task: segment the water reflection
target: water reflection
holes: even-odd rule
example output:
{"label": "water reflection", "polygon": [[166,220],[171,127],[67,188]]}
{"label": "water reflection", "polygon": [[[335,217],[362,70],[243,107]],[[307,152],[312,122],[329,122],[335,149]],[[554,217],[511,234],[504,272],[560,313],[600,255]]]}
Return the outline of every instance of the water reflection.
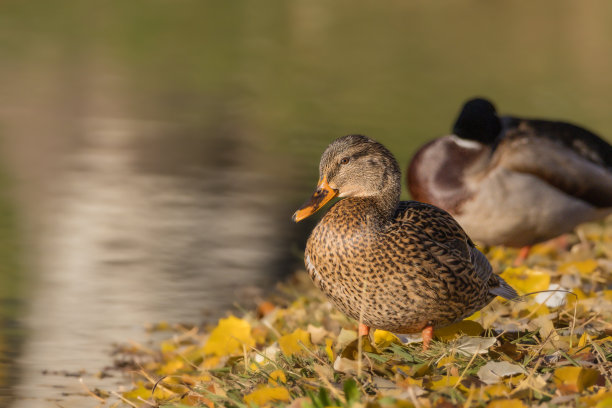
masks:
{"label": "water reflection", "polygon": [[[154,136],[166,127],[155,123],[113,119],[87,120],[81,147],[67,157],[65,169],[55,181],[45,207],[45,225],[40,229],[38,262],[40,270],[32,293],[26,325],[34,329],[28,337],[19,362],[23,369],[18,391],[22,396],[40,385],[57,383],[58,379],[42,375],[44,369],[59,369],[77,372],[84,368],[101,368],[109,364],[108,352],[111,344],[131,338],[142,338],[142,323],[162,320],[199,322],[207,310],[214,317],[237,302],[255,301],[262,288],[270,287],[283,270],[273,267],[278,263],[279,247],[287,251],[287,237],[279,220],[288,225],[288,204],[274,203],[266,187],[272,183],[267,175],[216,162],[179,176],[143,164],[143,146],[159,144]],[[211,145],[209,139],[207,154],[232,155],[231,144]],[[89,382],[96,386],[96,380],[90,377]],[[177,168],[186,163],[178,161]]]}

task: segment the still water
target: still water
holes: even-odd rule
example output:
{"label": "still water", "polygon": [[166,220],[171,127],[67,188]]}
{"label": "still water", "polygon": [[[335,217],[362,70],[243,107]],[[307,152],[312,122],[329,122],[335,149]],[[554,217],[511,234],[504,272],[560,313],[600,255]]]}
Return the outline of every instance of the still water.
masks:
{"label": "still water", "polygon": [[81,1],[27,2],[8,0],[0,6],[0,407],[97,406],[97,400],[81,398],[80,375],[88,386],[116,389],[122,378],[98,379],[95,374],[112,363],[112,343],[147,340],[143,325],[158,321],[200,323],[214,320],[238,304],[249,306],[301,265],[300,251],[313,221],[295,225],[289,220],[294,209],[310,194],[316,180],[319,155],[332,138],[348,133],[365,133],[385,143],[405,166],[418,145],[447,131],[462,101],[477,94],[492,97],[502,112],[565,119],[588,126],[609,139],[612,132],[612,4],[604,1],[583,2],[547,1],[531,4],[473,1],[412,2],[392,1],[385,4],[345,1],[225,2],[151,0],[95,4]]}

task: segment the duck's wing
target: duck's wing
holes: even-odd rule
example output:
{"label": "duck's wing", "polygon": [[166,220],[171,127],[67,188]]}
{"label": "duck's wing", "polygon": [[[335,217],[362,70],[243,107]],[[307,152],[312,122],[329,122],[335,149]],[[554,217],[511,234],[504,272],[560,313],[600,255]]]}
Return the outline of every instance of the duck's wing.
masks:
{"label": "duck's wing", "polygon": [[[490,264],[486,258],[476,247],[461,227],[449,213],[432,205],[414,201],[400,202],[395,219],[399,222],[404,222],[408,224],[411,231],[418,231],[419,241],[423,246],[436,260],[432,264],[444,265],[446,270],[452,271],[454,277],[463,282],[469,279],[469,285],[480,288],[488,287],[488,292],[492,295],[498,295],[510,299],[517,296],[516,292],[498,276],[494,274]],[[458,284],[459,289],[464,286]]]}
{"label": "duck's wing", "polygon": [[423,233],[427,235],[432,239],[457,251],[466,258],[469,258],[469,248],[475,246],[463,229],[449,213],[435,206],[417,201],[401,201],[395,214],[395,220],[402,222],[408,222],[413,226]]}
{"label": "duck's wing", "polygon": [[612,170],[612,146],[598,135],[582,127],[567,122],[520,118],[511,116],[501,116],[500,120],[502,124],[502,133],[527,133],[534,137],[544,138],[562,145],[576,154],[593,163],[607,168]]}
{"label": "duck's wing", "polygon": [[530,174],[571,196],[578,198],[596,207],[603,208],[612,206],[612,147],[595,135],[581,128],[566,123],[515,119],[514,126],[506,127],[506,131],[495,147],[490,165],[494,167],[499,166],[511,171]]}

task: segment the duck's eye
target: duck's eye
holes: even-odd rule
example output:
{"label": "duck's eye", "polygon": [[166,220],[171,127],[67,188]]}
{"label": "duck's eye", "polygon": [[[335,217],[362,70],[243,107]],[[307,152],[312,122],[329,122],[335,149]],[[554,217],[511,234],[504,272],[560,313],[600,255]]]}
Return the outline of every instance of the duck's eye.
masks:
{"label": "duck's eye", "polygon": [[350,158],[349,157],[345,157],[340,160],[340,164],[347,164],[350,160]]}

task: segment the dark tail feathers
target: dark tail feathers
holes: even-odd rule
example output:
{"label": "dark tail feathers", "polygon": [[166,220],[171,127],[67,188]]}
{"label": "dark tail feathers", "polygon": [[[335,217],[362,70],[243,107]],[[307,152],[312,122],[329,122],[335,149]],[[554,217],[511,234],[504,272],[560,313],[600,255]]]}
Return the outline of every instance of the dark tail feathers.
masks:
{"label": "dark tail feathers", "polygon": [[520,300],[518,294],[515,289],[505,282],[502,278],[498,276],[499,286],[491,287],[489,291],[490,293],[495,295],[500,296],[508,300],[512,300],[516,301]]}

